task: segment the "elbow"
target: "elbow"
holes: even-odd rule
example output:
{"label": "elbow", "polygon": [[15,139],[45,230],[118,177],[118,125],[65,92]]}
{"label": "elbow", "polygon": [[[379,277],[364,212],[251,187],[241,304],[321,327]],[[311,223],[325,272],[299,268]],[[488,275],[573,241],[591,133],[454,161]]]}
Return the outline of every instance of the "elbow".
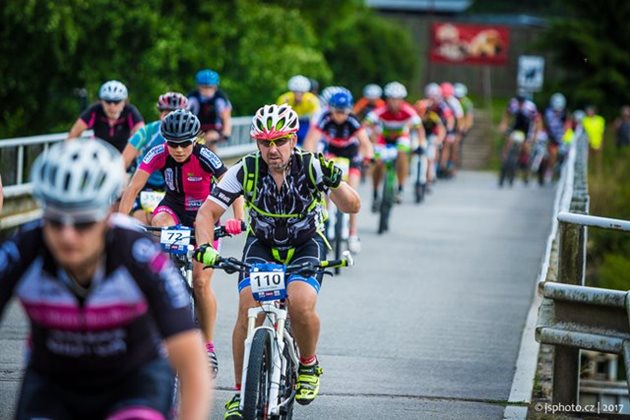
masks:
{"label": "elbow", "polygon": [[352,199],[348,204],[347,208],[345,212],[351,214],[355,214],[359,213],[361,206],[361,201],[358,195]]}

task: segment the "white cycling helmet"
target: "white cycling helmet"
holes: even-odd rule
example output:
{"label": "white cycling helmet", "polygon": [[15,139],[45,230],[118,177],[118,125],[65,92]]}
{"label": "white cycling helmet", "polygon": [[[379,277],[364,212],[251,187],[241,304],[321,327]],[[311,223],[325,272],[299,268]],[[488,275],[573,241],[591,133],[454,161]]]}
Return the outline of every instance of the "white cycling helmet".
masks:
{"label": "white cycling helmet", "polygon": [[364,87],[363,92],[363,96],[367,98],[368,99],[373,100],[380,99],[382,96],[382,89],[379,85],[375,84],[369,84]]}
{"label": "white cycling helmet", "polygon": [[250,136],[257,140],[269,140],[281,137],[297,132],[299,129],[299,121],[297,113],[288,104],[274,105],[265,105],[258,109],[252,120],[252,124],[250,132]]}
{"label": "white cycling helmet", "polygon": [[112,204],[118,199],[124,186],[126,177],[122,157],[116,148],[100,139],[77,139],[56,144],[37,158],[31,170],[31,181],[33,185],[33,195],[43,208],[45,217],[66,223],[86,221],[98,221],[106,217]]}
{"label": "white cycling helmet", "polygon": [[347,88],[339,86],[330,86],[328,87],[327,87],[322,91],[320,96],[322,101],[324,105],[328,105],[329,102],[332,97],[333,96],[338,93],[345,93],[351,95],[352,95],[350,91]]}
{"label": "white cycling helmet", "polygon": [[442,95],[440,86],[436,83],[429,83],[429,84],[425,86],[425,96],[430,99],[440,99]]}
{"label": "white cycling helmet", "polygon": [[555,93],[551,96],[550,100],[550,104],[552,108],[556,111],[561,111],[565,108],[566,104],[566,99],[564,95],[560,93]]}
{"label": "white cycling helmet", "polygon": [[297,75],[290,78],[288,82],[288,89],[293,92],[300,92],[304,93],[309,91],[311,87],[311,83],[310,83],[309,79],[301,75]]}
{"label": "white cycling helmet", "polygon": [[468,92],[467,86],[462,83],[455,83],[454,85],[454,89],[455,97],[458,98],[462,98],[466,96]]}
{"label": "white cycling helmet", "polygon": [[126,100],[128,96],[128,92],[126,86],[122,83],[116,80],[112,80],[104,83],[101,87],[99,93],[99,99],[107,101],[121,101]]}
{"label": "white cycling helmet", "polygon": [[404,99],[407,95],[407,91],[404,85],[398,82],[394,81],[387,84],[384,88],[384,94],[386,98],[399,99]]}

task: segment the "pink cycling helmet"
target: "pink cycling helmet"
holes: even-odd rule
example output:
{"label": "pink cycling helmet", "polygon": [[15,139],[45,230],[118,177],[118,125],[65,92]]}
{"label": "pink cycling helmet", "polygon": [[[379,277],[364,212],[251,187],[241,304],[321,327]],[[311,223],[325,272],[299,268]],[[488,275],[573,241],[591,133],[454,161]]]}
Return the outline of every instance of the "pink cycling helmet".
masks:
{"label": "pink cycling helmet", "polygon": [[180,93],[176,92],[168,92],[159,96],[157,103],[158,110],[163,111],[173,111],[179,109],[186,109],[188,105],[188,101],[187,97]]}
{"label": "pink cycling helmet", "polygon": [[442,96],[446,98],[454,95],[454,86],[450,83],[448,82],[444,82],[440,85]]}
{"label": "pink cycling helmet", "polygon": [[299,122],[297,113],[288,104],[274,105],[265,105],[258,109],[252,120],[252,124],[250,132],[250,136],[254,139],[259,140],[269,140],[281,137],[297,132],[299,129]]}

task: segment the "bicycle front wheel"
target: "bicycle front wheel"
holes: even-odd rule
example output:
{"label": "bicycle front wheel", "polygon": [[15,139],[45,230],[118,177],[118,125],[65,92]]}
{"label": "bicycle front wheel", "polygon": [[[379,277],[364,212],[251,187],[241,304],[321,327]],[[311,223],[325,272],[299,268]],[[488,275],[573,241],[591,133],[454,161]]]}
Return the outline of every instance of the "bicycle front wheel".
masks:
{"label": "bicycle front wheel", "polygon": [[395,186],[396,182],[395,169],[395,165],[387,168],[387,171],[383,183],[383,190],[380,213],[378,232],[380,235],[389,229],[389,222],[391,210],[393,206],[395,197]]}
{"label": "bicycle front wheel", "polygon": [[262,419],[267,418],[267,412],[269,405],[269,392],[271,383],[272,365],[272,356],[271,352],[272,338],[271,332],[267,329],[259,329],[255,333],[251,346],[247,368],[246,384],[243,393],[243,418],[247,420]]}

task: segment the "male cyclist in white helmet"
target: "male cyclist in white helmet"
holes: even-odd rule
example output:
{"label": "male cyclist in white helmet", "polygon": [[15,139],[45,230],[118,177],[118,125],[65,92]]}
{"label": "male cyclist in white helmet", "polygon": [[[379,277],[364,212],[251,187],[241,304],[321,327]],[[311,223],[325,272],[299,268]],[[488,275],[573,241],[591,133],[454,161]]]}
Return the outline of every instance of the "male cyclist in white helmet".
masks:
{"label": "male cyclist in white helmet", "polygon": [[48,418],[113,419],[164,419],[170,417],[175,369],[185,390],[181,397],[181,418],[206,418],[209,410],[211,380],[205,362],[202,340],[190,317],[189,299],[183,280],[166,255],[128,217],[112,214],[112,205],[117,199],[125,181],[122,158],[114,148],[103,141],[82,139],[55,145],[37,159],[33,166],[31,177],[35,196],[43,208],[43,220],[0,245],[0,314],[13,295],[19,298],[31,323],[30,351],[16,413],[18,419]]}
{"label": "male cyclist in white helmet", "polygon": [[[265,105],[257,111],[253,119],[250,135],[257,142],[258,152],[247,156],[230,168],[200,209],[196,220],[198,244],[202,244],[196,252],[195,258],[207,265],[212,265],[216,259],[216,250],[209,244],[213,239],[212,225],[239,196],[244,195],[250,222],[250,226],[242,260],[247,263],[265,261],[286,264],[312,261],[316,263],[326,258],[326,247],[323,233],[322,200],[321,194],[328,193],[339,210],[348,213],[358,213],[361,201],[355,190],[342,180],[342,170],[330,161],[325,160],[323,156],[301,151],[296,148],[299,125],[298,116],[288,105]],[[304,405],[311,403],[318,394],[321,369],[315,354],[321,326],[316,306],[322,276],[310,277],[290,276],[288,280],[288,307],[292,328],[300,354],[300,359],[295,398],[298,403]],[[243,418],[239,408],[244,346],[247,330],[247,310],[257,305],[252,295],[249,277],[240,276],[238,285],[239,295],[239,312],[233,335],[233,353],[236,395],[226,403],[225,419],[234,420]]]}

